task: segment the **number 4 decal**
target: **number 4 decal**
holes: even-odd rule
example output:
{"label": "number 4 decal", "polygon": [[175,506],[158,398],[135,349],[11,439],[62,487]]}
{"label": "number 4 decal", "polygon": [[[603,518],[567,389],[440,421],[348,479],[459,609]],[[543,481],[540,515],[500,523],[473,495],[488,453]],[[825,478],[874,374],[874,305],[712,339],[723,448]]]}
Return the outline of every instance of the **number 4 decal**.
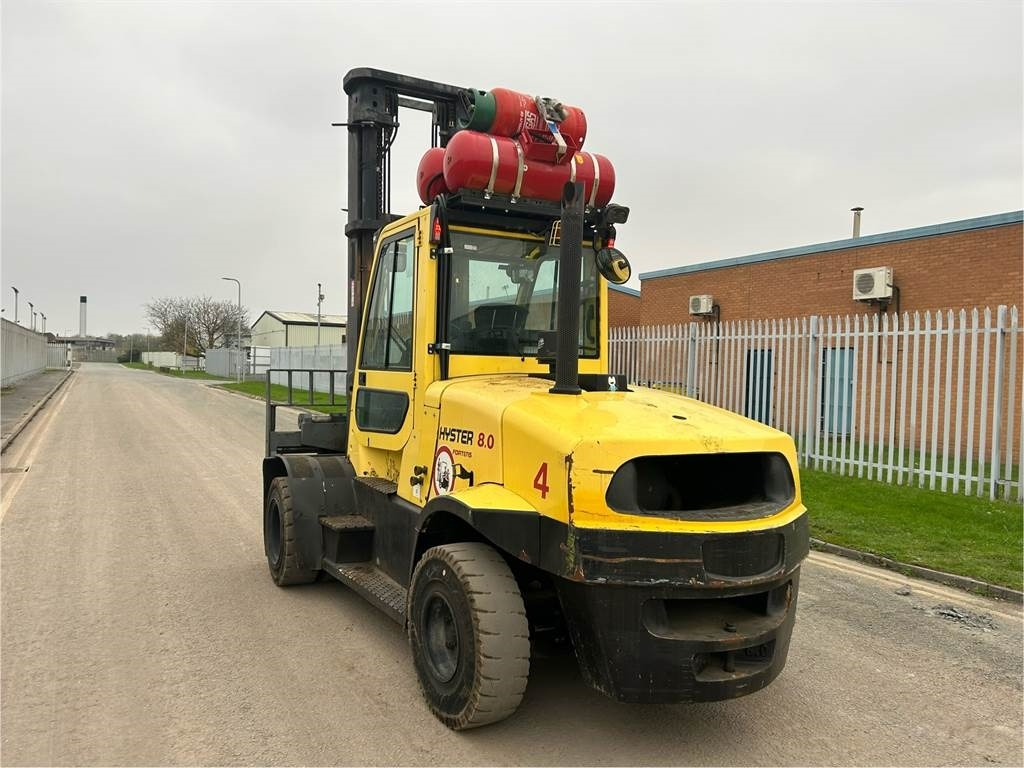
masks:
{"label": "number 4 decal", "polygon": [[533,486],[535,489],[539,490],[543,499],[545,499],[549,491],[548,480],[548,464],[546,463],[542,463],[534,479]]}

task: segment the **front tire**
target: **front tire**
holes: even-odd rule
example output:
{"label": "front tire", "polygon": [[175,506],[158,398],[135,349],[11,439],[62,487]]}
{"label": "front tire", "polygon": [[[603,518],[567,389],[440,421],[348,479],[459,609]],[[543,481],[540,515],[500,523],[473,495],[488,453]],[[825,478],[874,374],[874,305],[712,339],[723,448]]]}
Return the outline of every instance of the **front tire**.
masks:
{"label": "front tire", "polygon": [[519,588],[506,562],[492,547],[481,543],[455,543],[427,549],[414,572],[409,598],[408,634],[421,689],[432,712],[449,728],[460,731],[504,720],[517,710],[526,688],[530,665],[529,629]]}
{"label": "front tire", "polygon": [[279,587],[312,582],[317,578],[318,570],[302,562],[299,551],[292,498],[287,477],[277,477],[271,482],[264,511],[264,531],[265,551],[272,578]]}

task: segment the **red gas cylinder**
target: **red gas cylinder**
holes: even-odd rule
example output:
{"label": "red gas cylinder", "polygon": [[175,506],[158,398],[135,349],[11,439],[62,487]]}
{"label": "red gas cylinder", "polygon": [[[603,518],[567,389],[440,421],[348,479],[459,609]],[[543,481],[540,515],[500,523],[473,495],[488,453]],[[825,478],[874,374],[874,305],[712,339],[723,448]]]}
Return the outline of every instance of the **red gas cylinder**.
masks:
{"label": "red gas cylinder", "polygon": [[[533,96],[503,88],[494,88],[490,92],[495,102],[495,116],[487,132],[501,136],[516,137],[525,132],[539,131],[547,133],[549,129],[538,108]],[[565,139],[571,150],[581,150],[586,137],[587,127],[586,117],[583,111],[577,107],[563,105],[566,115],[565,119],[559,123],[559,131]]]}
{"label": "red gas cylinder", "polygon": [[560,201],[565,181],[581,181],[584,186],[584,199],[587,206],[602,207],[610,201],[614,192],[615,178],[614,169],[608,158],[594,153],[574,153],[568,163],[556,164],[527,160],[521,144],[510,138],[465,130],[455,133],[444,152],[444,177],[446,185],[453,192],[463,188],[489,191],[501,194],[552,201]]}
{"label": "red gas cylinder", "polygon": [[438,147],[428,149],[421,159],[418,167],[417,178],[417,190],[421,201],[425,204],[430,204],[437,195],[449,192],[444,177],[444,165],[445,149]]}

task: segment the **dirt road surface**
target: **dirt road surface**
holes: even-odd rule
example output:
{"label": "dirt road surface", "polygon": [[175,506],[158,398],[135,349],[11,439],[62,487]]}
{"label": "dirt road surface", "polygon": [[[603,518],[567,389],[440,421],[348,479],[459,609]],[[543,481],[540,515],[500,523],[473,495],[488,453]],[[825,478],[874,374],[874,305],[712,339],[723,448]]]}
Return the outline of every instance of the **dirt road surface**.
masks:
{"label": "dirt road surface", "polygon": [[260,479],[263,436],[263,405],[201,384],[110,365],[85,365],[3,457],[0,539],[0,761],[4,765],[505,765],[827,765],[1022,765],[1022,642],[1021,609],[826,556],[812,554],[803,572],[796,629],[786,670],[769,689],[733,702],[663,706],[618,704],[583,686],[571,657],[536,658],[525,700],[513,719],[462,735],[445,730],[421,703],[403,630],[338,583],[279,589],[269,579],[262,549]]}

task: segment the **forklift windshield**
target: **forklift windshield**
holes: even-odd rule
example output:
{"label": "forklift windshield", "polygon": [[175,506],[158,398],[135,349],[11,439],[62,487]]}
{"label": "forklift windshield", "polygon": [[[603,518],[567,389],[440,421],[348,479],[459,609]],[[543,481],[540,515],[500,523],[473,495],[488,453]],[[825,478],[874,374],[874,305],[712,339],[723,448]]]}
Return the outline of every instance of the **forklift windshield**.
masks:
{"label": "forklift windshield", "polygon": [[[559,248],[541,240],[453,230],[451,234],[452,254],[449,337],[452,353],[459,354],[525,357],[536,355],[541,332],[556,330],[559,259]],[[583,258],[581,279],[579,357],[596,358],[599,354],[598,331],[598,283],[594,258]]]}

